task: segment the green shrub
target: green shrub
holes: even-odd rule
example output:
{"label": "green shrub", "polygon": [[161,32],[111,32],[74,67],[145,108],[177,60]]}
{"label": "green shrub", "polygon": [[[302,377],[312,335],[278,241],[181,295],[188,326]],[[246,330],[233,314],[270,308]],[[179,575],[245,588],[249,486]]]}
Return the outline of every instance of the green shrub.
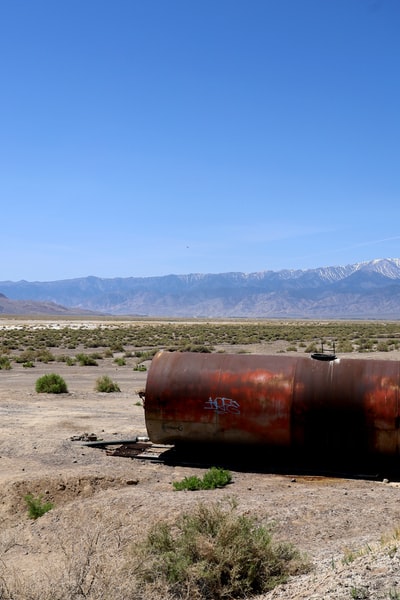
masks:
{"label": "green shrub", "polygon": [[148,588],[153,585],[155,590],[167,586],[169,592],[176,598],[191,597],[209,599],[247,598],[253,595],[265,593],[286,580],[289,574],[303,572],[308,569],[308,564],[300,558],[299,553],[289,544],[273,544],[272,539],[271,528],[258,524],[254,518],[236,514],[234,503],[230,502],[230,509],[224,509],[217,503],[209,505],[200,504],[191,512],[182,515],[174,525],[164,522],[158,523],[152,527],[137,556],[140,561],[137,571],[139,582]]}
{"label": "green shrub", "polygon": [[21,365],[25,368],[34,368],[35,366],[35,365],[32,361],[29,361],[25,362]]}
{"label": "green shrub", "polygon": [[109,393],[116,392],[120,392],[120,389],[117,383],[112,381],[110,377],[106,375],[97,379],[96,383],[95,390],[99,392],[104,392]]}
{"label": "green shrub", "polygon": [[159,350],[160,349],[156,348],[148,351],[141,351],[139,350],[134,352],[134,356],[141,359],[141,361],[149,360],[153,358],[154,356]]}
{"label": "green shrub", "polygon": [[20,355],[15,357],[15,362],[17,363],[34,362],[36,359],[36,352],[32,350],[28,349],[29,350],[22,351]]}
{"label": "green shrub", "polygon": [[51,352],[46,349],[43,350],[37,353],[37,358],[36,356],[37,361],[45,363],[53,362],[55,361],[55,357]]}
{"label": "green shrub", "polygon": [[340,340],[337,349],[338,354],[339,353],[352,353],[354,350],[353,344],[350,341],[346,340]]}
{"label": "green shrub", "polygon": [[178,482],[173,482],[173,486],[176,491],[180,491],[185,490],[193,491],[202,489],[202,481],[199,477],[195,476],[189,476]]}
{"label": "green shrub", "polygon": [[387,352],[389,351],[389,347],[387,342],[379,342],[377,345],[376,350],[379,352]]}
{"label": "green shrub", "polygon": [[125,358],[121,357],[118,357],[114,359],[114,363],[118,365],[119,366],[125,366],[126,364]]}
{"label": "green shrub", "polygon": [[173,482],[173,486],[176,491],[189,490],[189,491],[214,489],[218,487],[223,487],[231,482],[232,477],[230,472],[221,468],[211,467],[204,475],[202,479],[196,476],[189,476],[178,482]]}
{"label": "green shrub", "polygon": [[231,482],[232,477],[230,472],[222,468],[212,467],[204,474],[202,484],[203,482],[203,489],[214,489],[218,487],[223,487]]}
{"label": "green shrub", "polygon": [[207,346],[203,344],[187,344],[183,346],[172,347],[168,348],[169,351],[192,352],[205,353],[209,353],[213,352],[214,348],[211,346]]}
{"label": "green shrub", "polygon": [[307,353],[314,353],[318,352],[318,349],[316,344],[315,343],[311,343],[306,347],[304,351]]}
{"label": "green shrub", "polygon": [[28,510],[28,514],[31,519],[36,519],[40,517],[52,509],[54,505],[50,502],[43,503],[41,494],[37,499],[31,494],[27,494],[24,498],[27,505]]}
{"label": "green shrub", "polygon": [[110,349],[113,352],[124,352],[125,350],[122,344],[118,343],[113,343],[115,344],[111,344]]}
{"label": "green shrub", "polygon": [[11,363],[9,358],[5,356],[0,356],[0,370],[9,370],[12,368]]}
{"label": "green shrub", "polygon": [[76,359],[78,362],[80,366],[98,366],[98,364],[95,358],[94,357],[83,353],[80,353],[76,355]]}
{"label": "green shrub", "polygon": [[36,381],[35,388],[37,393],[51,393],[55,394],[68,392],[67,386],[63,378],[57,374],[51,373],[53,374],[47,374],[41,377]]}

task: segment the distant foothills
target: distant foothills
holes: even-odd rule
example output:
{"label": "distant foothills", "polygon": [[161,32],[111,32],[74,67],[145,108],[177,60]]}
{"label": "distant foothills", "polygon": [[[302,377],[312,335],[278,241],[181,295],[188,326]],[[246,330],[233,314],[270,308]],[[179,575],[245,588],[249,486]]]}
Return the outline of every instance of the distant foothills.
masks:
{"label": "distant foothills", "polygon": [[0,314],[41,315],[93,315],[98,314],[118,316],[205,318],[373,319],[400,320],[400,258],[385,258],[344,266],[327,267],[304,270],[288,270],[241,273],[171,275],[154,277],[100,278],[94,276],[49,282],[7,281],[0,282]]}

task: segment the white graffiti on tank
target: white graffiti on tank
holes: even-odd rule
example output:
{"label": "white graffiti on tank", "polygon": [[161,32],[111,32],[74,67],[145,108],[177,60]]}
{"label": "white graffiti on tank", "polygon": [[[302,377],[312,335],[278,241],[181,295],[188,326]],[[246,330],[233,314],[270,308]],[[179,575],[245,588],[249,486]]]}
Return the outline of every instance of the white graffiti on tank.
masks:
{"label": "white graffiti on tank", "polygon": [[207,410],[214,410],[216,414],[228,414],[226,413],[235,414],[240,414],[240,406],[238,402],[232,399],[223,397],[218,397],[212,398],[211,396],[205,404],[204,408]]}

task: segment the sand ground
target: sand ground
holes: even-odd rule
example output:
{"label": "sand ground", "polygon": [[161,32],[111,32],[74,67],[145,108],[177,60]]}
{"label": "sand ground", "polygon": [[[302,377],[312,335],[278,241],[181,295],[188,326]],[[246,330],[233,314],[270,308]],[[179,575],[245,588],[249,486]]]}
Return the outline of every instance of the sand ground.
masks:
{"label": "sand ground", "polygon": [[[147,435],[141,398],[138,394],[146,385],[146,372],[133,371],[133,362],[120,367],[111,358],[102,360],[101,367],[68,366],[64,363],[41,364],[29,370],[16,363],[10,371],[0,370],[0,581],[15,600],[57,597],[50,591],[68,578],[81,577],[87,599],[124,597],[123,588],[112,576],[131,545],[142,539],[148,526],[158,519],[174,520],[178,514],[201,501],[208,502],[235,497],[240,511],[275,523],[276,538],[291,541],[310,558],[314,568],[310,573],[297,577],[261,598],[333,599],[368,598],[400,598],[399,540],[400,514],[400,489],[398,481],[337,476],[305,475],[295,471],[284,474],[233,470],[233,483],[228,487],[209,492],[174,492],[171,483],[191,474],[203,475],[203,466],[170,465],[145,459],[114,456],[73,439],[90,432],[105,440],[122,440]],[[69,392],[61,395],[36,394],[35,382],[40,375],[55,371],[66,380]],[[54,509],[35,521],[28,518],[24,496],[29,493],[54,503]],[[104,394],[94,391],[96,377],[106,374],[119,383],[121,393]],[[88,584],[92,572],[103,578],[107,596]],[[273,353],[281,349],[278,342],[274,347],[252,347],[251,352]],[[398,360],[398,353],[386,354],[367,357]]]}

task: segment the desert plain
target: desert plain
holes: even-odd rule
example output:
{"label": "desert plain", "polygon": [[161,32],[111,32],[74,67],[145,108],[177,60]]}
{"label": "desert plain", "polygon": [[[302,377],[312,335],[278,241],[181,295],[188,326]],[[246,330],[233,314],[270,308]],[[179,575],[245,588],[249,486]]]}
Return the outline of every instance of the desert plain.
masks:
{"label": "desert plain", "polygon": [[[152,524],[164,521],[170,522],[199,503],[224,502],[234,498],[239,512],[273,524],[274,538],[292,543],[309,558],[311,569],[306,573],[295,576],[265,595],[252,596],[258,600],[287,599],[309,600],[400,599],[400,484],[395,476],[362,477],[353,475],[292,472],[280,473],[248,469],[232,470],[232,484],[221,489],[192,492],[176,492],[171,484],[190,475],[203,475],[206,465],[172,464],[147,458],[118,456],[106,450],[86,445],[87,434],[112,442],[147,437],[142,394],[146,384],[147,370],[135,370],[138,360],[133,346],[127,344],[111,353],[104,347],[48,348],[54,358],[85,352],[102,354],[97,365],[68,364],[65,360],[35,361],[33,367],[13,360],[10,369],[0,369],[0,600],[62,600],[78,598],[119,600],[133,598],[151,598],[136,590],[130,558]],[[77,329],[128,328],[137,324],[132,320],[94,321],[2,318],[0,328],[3,337],[19,328],[39,332],[59,327]],[[269,343],[235,344],[224,343],[217,347],[217,351],[261,353],[290,352],[287,341],[277,340]],[[38,378],[49,373],[58,373],[67,382],[68,392],[63,394],[37,393],[34,386]],[[37,520],[29,518],[25,498],[29,493],[54,507]],[[120,392],[102,393],[95,390],[97,378],[106,375],[119,384]],[[400,360],[400,350],[394,349],[389,352],[370,351],[362,358]],[[15,356],[27,348],[12,348],[9,356]],[[149,358],[141,363],[148,370]],[[307,348],[296,348],[298,354]]]}

